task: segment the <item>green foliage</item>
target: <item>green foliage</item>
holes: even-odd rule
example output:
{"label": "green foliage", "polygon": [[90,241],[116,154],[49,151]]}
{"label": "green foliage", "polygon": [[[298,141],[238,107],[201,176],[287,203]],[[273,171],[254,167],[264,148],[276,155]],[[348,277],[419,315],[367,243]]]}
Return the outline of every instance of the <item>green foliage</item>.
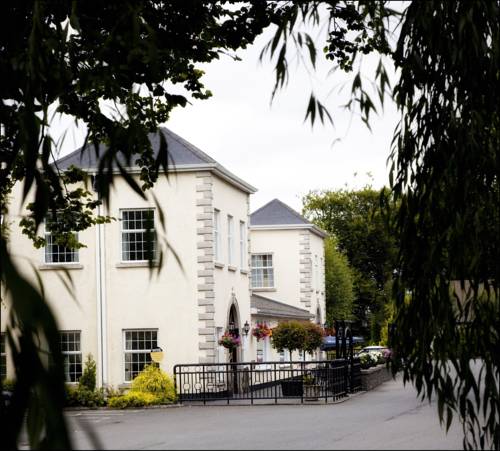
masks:
{"label": "green foliage", "polygon": [[147,392],[130,391],[124,395],[112,397],[108,400],[108,407],[118,409],[123,409],[129,407],[139,407],[155,405],[162,403],[160,398],[151,393]]}
{"label": "green foliage", "polygon": [[86,387],[79,384],[76,386],[66,386],[66,401],[65,405],[69,407],[89,407],[91,408],[102,407],[106,405],[105,395],[103,390],[90,390]]}
{"label": "green foliage", "polygon": [[82,375],[79,380],[79,386],[88,390],[92,392],[96,390],[96,363],[91,354],[88,354],[87,358]]}
{"label": "green foliage", "polygon": [[280,352],[286,349],[290,352],[290,360],[293,360],[292,355],[293,351],[299,350],[303,349],[306,337],[306,332],[303,323],[298,321],[293,320],[291,321],[287,321],[281,322],[272,330],[271,343],[274,349]]}
{"label": "green foliage", "polygon": [[305,334],[305,338],[302,350],[312,355],[316,352],[323,342],[323,328],[315,323],[309,322],[304,323]]}
{"label": "green foliage", "polygon": [[274,348],[280,352],[286,349],[290,352],[290,360],[293,360],[292,355],[293,351],[301,351],[313,354],[319,347],[322,343],[323,331],[321,327],[310,322],[292,320],[288,321],[280,322],[276,327],[272,329],[271,344]]}
{"label": "green foliage", "polygon": [[350,320],[352,316],[354,299],[354,277],[353,272],[349,265],[347,257],[337,249],[337,245],[334,238],[330,237],[325,240],[325,287],[326,293],[325,297],[327,316],[327,322],[332,325],[334,320]]}
{"label": "green foliage", "polygon": [[173,381],[167,374],[154,364],[144,366],[144,368],[132,382],[131,388],[131,392],[150,393],[157,397],[161,403],[165,403],[174,402],[176,399],[176,394]]}
{"label": "green foliage", "polygon": [[10,379],[3,379],[1,382],[2,391],[3,390],[13,392],[15,387],[15,381]]}
{"label": "green foliage", "polygon": [[126,394],[122,395],[112,394],[108,400],[108,406],[114,408],[136,407],[163,404],[167,404],[175,402],[176,398],[175,386],[172,380],[167,374],[154,364],[147,365],[132,382],[131,388]]}
{"label": "green foliage", "polygon": [[[397,242],[394,232],[389,225],[398,210],[386,188],[377,191],[369,187],[360,190],[312,191],[303,197],[303,212],[306,217],[333,236],[335,240],[326,244],[327,257],[337,264],[336,271],[340,273],[338,279],[343,280],[343,284],[332,290],[335,295],[343,285],[345,293],[343,296],[349,296],[349,276],[353,276],[354,294],[354,315],[361,323],[370,322],[371,341],[379,342],[382,325],[386,322],[386,306],[392,299],[392,282],[397,252]],[[349,274],[344,257],[333,258],[331,249],[335,244],[341,254],[346,256],[353,271]],[[366,336],[368,331],[360,327],[362,333]],[[326,282],[332,275],[326,272]]]}

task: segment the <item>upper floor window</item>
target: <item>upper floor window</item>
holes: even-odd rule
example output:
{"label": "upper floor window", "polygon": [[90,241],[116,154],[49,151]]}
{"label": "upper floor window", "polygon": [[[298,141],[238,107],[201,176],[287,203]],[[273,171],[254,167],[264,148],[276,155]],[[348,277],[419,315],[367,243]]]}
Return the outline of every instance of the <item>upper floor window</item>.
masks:
{"label": "upper floor window", "polygon": [[122,261],[145,261],[154,259],[156,252],[156,236],[154,226],[154,209],[133,209],[129,210],[121,210]]}
{"label": "upper floor window", "polygon": [[274,288],[274,279],[273,258],[272,254],[256,254],[251,256],[252,272],[252,288]]}
{"label": "upper floor window", "polygon": [[151,354],[151,350],[158,347],[157,342],[157,336],[158,332],[154,329],[148,330],[124,330],[124,337],[125,346],[124,353],[124,370],[125,368],[124,378],[125,382],[130,382],[143,370],[146,365],[152,363]]}
{"label": "upper floor window", "polygon": [[245,222],[241,221],[240,222],[240,268],[242,269],[246,268],[247,264],[246,247],[246,226]]}
{"label": "upper floor window", "polygon": [[[65,246],[58,243],[56,237],[52,235],[50,230],[54,220],[46,218],[45,223],[45,238],[46,242],[44,259],[46,264],[61,263],[78,263],[79,257],[78,249]],[[78,234],[74,232],[75,239],[78,240]]]}
{"label": "upper floor window", "polygon": [[214,237],[214,253],[215,261],[221,261],[221,254],[220,231],[220,211],[216,209],[214,209],[213,227]]}
{"label": "upper floor window", "polygon": [[228,264],[231,265],[234,263],[234,221],[232,216],[228,215],[227,219],[228,231]]}
{"label": "upper floor window", "polygon": [[0,337],[0,378],[4,380],[7,376],[7,364],[6,360],[5,339],[5,335],[3,332]]}
{"label": "upper floor window", "polygon": [[61,351],[63,358],[65,378],[66,382],[78,382],[78,381],[82,375],[82,362],[81,339],[81,331],[60,331],[60,341]]}

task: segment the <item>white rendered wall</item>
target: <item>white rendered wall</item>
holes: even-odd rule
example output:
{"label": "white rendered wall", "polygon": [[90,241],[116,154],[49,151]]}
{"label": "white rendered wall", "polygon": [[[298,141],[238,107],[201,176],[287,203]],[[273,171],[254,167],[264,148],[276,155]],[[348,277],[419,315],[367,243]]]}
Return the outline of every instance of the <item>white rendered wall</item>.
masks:
{"label": "white rendered wall", "polygon": [[[248,242],[249,232],[248,228],[249,218],[249,198],[247,194],[229,184],[218,177],[213,177],[213,207],[220,211],[220,231],[221,255],[215,267],[214,273],[215,285],[215,301],[216,309],[214,318],[216,330],[224,332],[228,326],[229,311],[232,303],[236,301],[239,314],[239,328],[243,341],[239,356],[239,361],[246,361],[248,352],[246,348],[248,339],[243,336],[243,326],[246,321],[251,322],[250,314],[249,267],[249,260],[248,256],[249,248]],[[227,218],[229,214],[233,217],[234,231],[233,247],[234,251],[233,265],[229,265],[228,258],[228,227]],[[240,221],[245,222],[246,242],[243,268],[240,262]],[[227,353],[216,344],[216,360],[227,361]]]}

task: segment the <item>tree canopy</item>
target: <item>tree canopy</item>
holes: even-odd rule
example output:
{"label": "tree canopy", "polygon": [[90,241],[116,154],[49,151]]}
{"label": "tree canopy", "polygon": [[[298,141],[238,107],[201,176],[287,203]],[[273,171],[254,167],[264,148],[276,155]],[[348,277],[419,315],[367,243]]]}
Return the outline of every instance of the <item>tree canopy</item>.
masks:
{"label": "tree canopy", "polygon": [[354,278],[353,271],[346,256],[342,252],[337,249],[337,243],[334,238],[328,237],[325,241],[325,298],[327,323],[331,325],[336,320],[350,320],[353,314],[354,292]]}
{"label": "tree canopy", "polygon": [[[378,343],[381,338],[381,329],[386,326],[387,320],[386,315],[387,305],[391,302],[393,273],[396,264],[397,244],[394,233],[388,226],[387,215],[394,215],[395,211],[387,189],[375,190],[369,187],[359,190],[350,190],[344,189],[333,191],[309,192],[303,199],[303,214],[334,237],[340,252],[344,253],[353,270],[354,298],[354,315],[359,321],[358,327],[365,336],[370,335],[372,340]],[[385,198],[385,215],[380,206],[381,196]],[[330,243],[325,246],[326,252],[330,252]],[[331,289],[337,291],[343,284]],[[342,257],[337,257],[337,262],[340,263]],[[349,270],[344,266],[344,273]],[[326,282],[330,277],[327,272]]]}

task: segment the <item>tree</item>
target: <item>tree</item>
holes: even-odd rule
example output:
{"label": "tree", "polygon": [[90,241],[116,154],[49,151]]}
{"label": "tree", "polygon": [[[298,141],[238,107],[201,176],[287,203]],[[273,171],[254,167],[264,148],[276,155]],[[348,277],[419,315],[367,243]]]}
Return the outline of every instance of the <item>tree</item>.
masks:
{"label": "tree", "polygon": [[333,324],[333,320],[340,320],[351,319],[353,313],[354,291],[353,285],[354,281],[354,275],[347,258],[344,254],[337,249],[335,238],[329,237],[325,241],[325,287],[326,315],[328,323]]}
{"label": "tree", "polygon": [[[370,114],[381,109],[388,98],[394,100],[402,118],[396,126],[390,158],[390,187],[395,200],[399,205],[395,225],[399,241],[394,284],[395,314],[392,342],[394,351],[405,358],[404,380],[413,382],[422,398],[437,396],[440,419],[449,428],[454,414],[459,414],[465,434],[464,448],[492,447],[500,450],[500,363],[498,350],[500,346],[500,248],[499,244],[500,216],[500,58],[500,1],[474,0],[450,2],[407,2],[401,14],[390,10],[384,2],[358,2],[354,8],[369,29],[363,29],[362,34],[371,33],[375,47],[358,49],[348,54],[347,63],[332,41],[332,37],[348,30],[340,24],[335,10],[342,2],[327,3],[326,24],[317,19],[321,1],[295,7],[296,14],[285,17],[275,36],[276,71],[275,87],[283,87],[288,75],[287,43],[297,46],[296,16],[300,13],[301,21],[326,27],[326,58],[348,70],[358,68],[352,79],[351,96],[348,107],[360,113],[363,121],[369,126]],[[393,89],[381,58],[371,81],[376,95],[367,88],[359,69],[360,56],[374,50],[390,58],[397,71]],[[323,104],[312,93],[306,116],[313,124],[317,117],[323,122],[328,115]],[[397,41],[394,46],[389,45],[391,17],[398,18]],[[311,66],[315,65],[317,50],[309,51]],[[475,366],[469,363],[479,358]],[[359,43],[354,37],[353,47]]]}
{"label": "tree", "polygon": [[281,352],[288,349],[290,356],[290,361],[293,361],[292,355],[294,351],[298,351],[303,350],[306,337],[306,332],[302,323],[298,321],[293,320],[281,322],[276,327],[272,329],[271,342],[272,346],[278,351]]}
{"label": "tree", "polygon": [[[366,336],[370,330],[372,340],[378,343],[381,339],[381,330],[386,321],[386,306],[391,302],[393,272],[396,262],[396,241],[394,235],[388,226],[380,206],[380,197],[388,197],[388,189],[377,191],[369,187],[359,190],[317,191],[308,193],[303,199],[303,212],[305,216],[336,238],[340,252],[344,253],[353,269],[355,298],[354,303],[354,315],[360,322],[360,327]],[[395,214],[386,208],[385,214]],[[362,327],[369,322],[370,328]],[[389,199],[385,206],[392,205]],[[339,290],[340,286],[332,289]],[[327,284],[330,278],[326,277]],[[329,245],[325,247],[328,252]]]}

